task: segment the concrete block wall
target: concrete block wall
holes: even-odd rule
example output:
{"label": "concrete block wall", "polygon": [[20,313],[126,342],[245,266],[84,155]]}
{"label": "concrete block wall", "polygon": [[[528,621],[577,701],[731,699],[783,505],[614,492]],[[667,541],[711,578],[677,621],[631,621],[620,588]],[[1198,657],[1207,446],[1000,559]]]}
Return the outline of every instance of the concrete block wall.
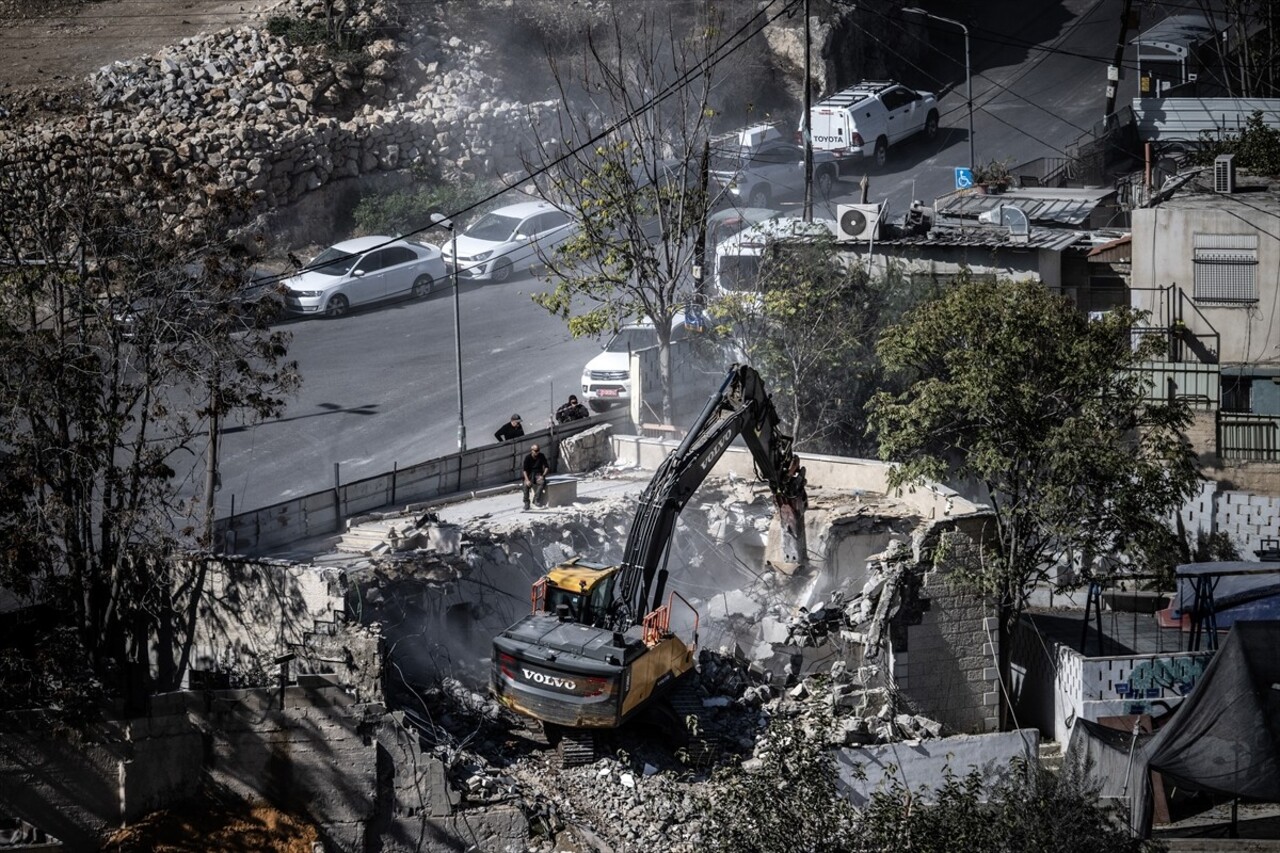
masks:
{"label": "concrete block wall", "polygon": [[55,724],[35,713],[6,715],[0,722],[0,812],[20,818],[61,840],[68,850],[97,850],[103,833],[165,804],[193,795],[197,789],[201,750],[200,734],[186,723],[185,708],[175,712],[159,697],[157,713],[148,718],[97,723],[78,729]]}
{"label": "concrete block wall", "polygon": [[1181,511],[1182,521],[1191,536],[1200,531],[1206,535],[1220,532],[1226,534],[1236,546],[1243,560],[1256,560],[1254,551],[1261,546],[1263,539],[1280,539],[1280,495],[1280,490],[1267,494],[1224,488],[1222,483],[1211,481],[1202,484],[1200,491]]}
{"label": "concrete block wall", "polygon": [[1000,629],[992,607],[981,597],[957,591],[949,575],[978,558],[974,536],[981,536],[981,525],[969,524],[970,530],[952,529],[934,531],[936,545],[926,545],[921,562],[926,566],[932,561],[935,547],[941,546],[941,561],[923,573],[921,584],[913,600],[906,599],[898,617],[908,623],[891,633],[894,678],[900,691],[918,711],[943,723],[952,731],[972,734],[998,730],[1001,699],[998,672]]}
{"label": "concrete block wall", "polygon": [[212,697],[206,708],[193,709],[192,720],[206,741],[204,769],[210,780],[249,801],[265,800],[284,810],[304,815],[318,828],[328,850],[366,850],[366,828],[375,816],[378,764],[374,733],[383,709],[357,706],[346,692],[331,686],[292,686],[281,692],[272,690],[222,691]]}
{"label": "concrete block wall", "polygon": [[1040,636],[1033,625],[1024,620],[1016,635],[1012,652],[1017,715],[1021,724],[1034,725],[1055,741],[1066,744],[1076,718],[1097,721],[1100,717],[1149,713],[1159,717],[1182,701],[1199,680],[1212,657],[1213,652],[1189,652],[1088,658],[1069,646]]}
{"label": "concrete block wall", "polygon": [[96,724],[80,731],[53,726],[35,714],[6,715],[0,722],[0,813],[17,816],[59,838],[69,850],[99,850],[103,834],[157,809],[171,807],[198,794],[207,782],[229,789],[250,802],[265,802],[307,818],[320,832],[327,850],[412,850],[441,853],[477,844],[480,850],[505,850],[524,843],[529,829],[520,810],[509,806],[462,808],[439,759],[421,751],[417,735],[377,705],[358,705],[345,690],[305,677],[285,690],[241,690],[177,693],[154,697],[149,716]]}

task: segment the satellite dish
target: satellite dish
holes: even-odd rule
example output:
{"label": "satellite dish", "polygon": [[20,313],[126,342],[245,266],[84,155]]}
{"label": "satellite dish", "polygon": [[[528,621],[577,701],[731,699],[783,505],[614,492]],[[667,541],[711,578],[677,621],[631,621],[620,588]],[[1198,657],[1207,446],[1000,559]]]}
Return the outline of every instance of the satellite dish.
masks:
{"label": "satellite dish", "polygon": [[1029,220],[1026,214],[1020,207],[1005,204],[979,214],[978,220],[983,223],[1008,227],[1010,235],[1024,237],[1029,235]]}

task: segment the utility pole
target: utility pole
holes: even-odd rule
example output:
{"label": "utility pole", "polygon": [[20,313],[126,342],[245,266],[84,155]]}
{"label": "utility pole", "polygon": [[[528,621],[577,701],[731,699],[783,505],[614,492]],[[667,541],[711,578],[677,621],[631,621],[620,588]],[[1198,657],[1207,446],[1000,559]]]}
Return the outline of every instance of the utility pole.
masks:
{"label": "utility pole", "polygon": [[207,452],[204,497],[205,516],[204,521],[204,530],[201,544],[205,548],[213,550],[213,534],[215,507],[215,493],[220,486],[218,468],[218,431],[220,408],[220,371],[216,370],[210,382],[209,392],[210,396],[209,415],[209,447]]}
{"label": "utility pole", "polygon": [[1112,64],[1108,70],[1108,81],[1106,91],[1106,102],[1103,121],[1104,127],[1108,125],[1115,110],[1120,71],[1122,65],[1132,6],[1132,0],[1125,0],[1122,9],[1118,38]]}
{"label": "utility pole", "polygon": [[699,167],[699,227],[695,243],[692,269],[695,295],[700,298],[704,296],[707,209],[708,205],[710,140],[705,139]]}
{"label": "utility pole", "polygon": [[803,108],[804,185],[803,221],[812,222],[813,206],[812,180],[813,176],[813,157],[811,125],[811,55],[810,0],[804,0],[804,85]]}

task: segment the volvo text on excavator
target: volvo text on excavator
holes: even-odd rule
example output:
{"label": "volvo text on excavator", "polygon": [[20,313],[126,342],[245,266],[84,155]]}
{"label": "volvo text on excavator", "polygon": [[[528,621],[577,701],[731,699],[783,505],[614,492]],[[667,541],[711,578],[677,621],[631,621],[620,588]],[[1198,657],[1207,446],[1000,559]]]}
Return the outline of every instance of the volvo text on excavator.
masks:
{"label": "volvo text on excavator", "polygon": [[[642,493],[619,566],[605,566],[576,558],[555,567],[533,585],[533,611],[494,639],[490,689],[497,699],[511,709],[540,721],[553,744],[566,736],[565,761],[570,764],[570,743],[578,760],[588,760],[594,750],[594,732],[618,727],[686,683],[696,664],[697,612],[679,592],[667,592],[667,558],[678,515],[736,436],[741,435],[753,456],[759,477],[769,483],[781,518],[783,559],[798,565],[805,562],[804,513],[807,501],[804,470],[792,452],[792,438],[778,431],[778,415],[755,369],[735,364],[678,447],[661,464]],[[686,611],[679,615],[693,627],[686,637],[671,628],[673,607]]]}

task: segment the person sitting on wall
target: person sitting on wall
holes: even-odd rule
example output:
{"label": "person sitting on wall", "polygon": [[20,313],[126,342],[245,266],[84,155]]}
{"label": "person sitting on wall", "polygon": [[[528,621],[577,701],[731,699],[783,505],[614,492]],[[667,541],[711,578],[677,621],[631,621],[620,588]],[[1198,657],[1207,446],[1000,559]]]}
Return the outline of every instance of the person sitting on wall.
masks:
{"label": "person sitting on wall", "polygon": [[513,414],[509,422],[498,429],[494,434],[495,439],[500,442],[512,440],[523,436],[524,432],[520,415],[518,414]]}
{"label": "person sitting on wall", "polygon": [[530,491],[534,492],[534,501],[540,506],[545,506],[546,500],[546,477],[550,469],[549,463],[545,455],[540,452],[539,445],[535,444],[530,447],[529,455],[525,457],[522,468],[523,480],[523,509],[530,510]]}
{"label": "person sitting on wall", "polygon": [[557,423],[566,423],[580,419],[588,418],[590,413],[586,406],[582,405],[579,401],[576,395],[570,395],[567,402],[561,406],[556,411],[555,416]]}

